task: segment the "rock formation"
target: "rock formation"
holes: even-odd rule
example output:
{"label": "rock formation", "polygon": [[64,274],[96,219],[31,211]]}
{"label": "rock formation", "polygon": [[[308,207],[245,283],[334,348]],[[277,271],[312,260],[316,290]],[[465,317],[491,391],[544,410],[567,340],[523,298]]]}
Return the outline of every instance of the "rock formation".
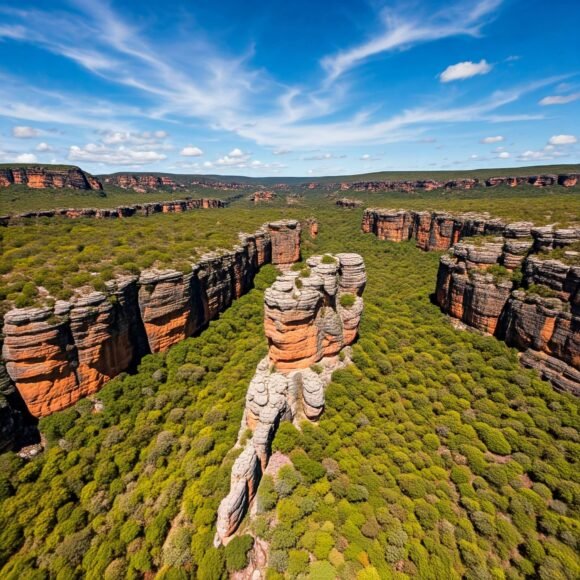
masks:
{"label": "rock formation", "polygon": [[[580,267],[549,258],[549,249],[565,247],[580,239],[580,231],[567,229],[548,232],[548,228],[534,228],[528,222],[505,225],[504,237],[479,245],[460,243],[454,246],[449,254],[442,256],[437,277],[436,300],[443,311],[472,327],[495,336],[526,352],[521,358],[523,364],[535,368],[557,388],[580,395]],[[520,272],[521,276],[514,276],[513,272]]]}
{"label": "rock formation", "polygon": [[103,190],[101,182],[95,177],[77,167],[69,167],[61,168],[58,166],[36,166],[10,167],[4,166],[0,168],[0,188],[7,187],[14,185],[23,185],[32,189],[55,188],[68,188],[82,190]]}
{"label": "rock formation", "polygon": [[271,201],[277,197],[276,193],[270,190],[259,190],[254,192],[254,193],[250,195],[249,200],[255,203],[263,202],[267,202]]}
{"label": "rock formation", "polygon": [[[269,353],[259,364],[247,392],[245,409],[236,447],[243,448],[232,469],[230,491],[218,509],[216,544],[227,543],[237,529],[256,493],[259,482],[270,458],[270,445],[280,420],[299,422],[304,419],[317,420],[324,409],[324,389],[331,379],[332,372],[348,363],[348,346],[355,340],[363,307],[362,295],[366,281],[364,262],[358,254],[339,254],[335,256],[315,256],[307,260],[308,269],[281,275],[265,294],[265,329],[269,345]],[[253,434],[245,441],[248,429]]]}
{"label": "rock formation", "polygon": [[344,208],[352,209],[355,208],[362,206],[362,201],[360,200],[351,199],[344,197],[339,199],[335,202],[337,206]]}
{"label": "rock formation", "polygon": [[305,226],[309,233],[310,238],[312,239],[316,239],[318,235],[319,231],[319,224],[317,219],[313,217],[305,219]]}
{"label": "rock formation", "polygon": [[303,184],[306,189],[321,189],[330,190],[375,192],[390,191],[402,191],[406,192],[443,190],[469,190],[479,187],[494,187],[502,185],[513,187],[528,185],[539,187],[545,187],[559,185],[565,187],[575,187],[578,183],[579,173],[555,175],[551,174],[528,176],[501,176],[484,179],[474,178],[461,178],[441,181],[433,179],[411,180],[391,180],[330,183],[332,182],[318,183],[314,182]]}
{"label": "rock formation", "polygon": [[151,191],[168,190],[185,190],[190,187],[195,187],[208,188],[227,191],[248,189],[253,186],[250,184],[244,184],[233,182],[223,182],[215,179],[184,175],[160,174],[134,173],[130,174],[124,173],[117,173],[115,174],[103,175],[99,176],[104,184],[131,190],[140,193]]}
{"label": "rock formation", "polygon": [[96,392],[106,382],[121,372],[128,370],[146,353],[163,351],[200,329],[250,288],[256,272],[265,263],[288,265],[300,257],[300,224],[296,221],[286,220],[267,224],[253,234],[240,234],[240,243],[233,250],[206,254],[187,274],[172,270],[146,270],[138,277],[124,277],[109,282],[106,293],[95,292],[66,301],[57,301],[53,307],[16,309],[9,311],[4,318],[4,343],[2,353],[8,373],[32,414],[41,417],[74,404],[78,399]]}

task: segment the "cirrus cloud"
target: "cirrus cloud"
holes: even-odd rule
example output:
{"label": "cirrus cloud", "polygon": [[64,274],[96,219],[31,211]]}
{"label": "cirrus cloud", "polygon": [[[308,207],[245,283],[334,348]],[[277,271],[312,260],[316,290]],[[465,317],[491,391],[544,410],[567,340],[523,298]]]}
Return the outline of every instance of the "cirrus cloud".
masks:
{"label": "cirrus cloud", "polygon": [[539,104],[543,106],[560,105],[567,104],[575,101],[580,99],[580,92],[575,94],[566,95],[546,96],[539,101]]}

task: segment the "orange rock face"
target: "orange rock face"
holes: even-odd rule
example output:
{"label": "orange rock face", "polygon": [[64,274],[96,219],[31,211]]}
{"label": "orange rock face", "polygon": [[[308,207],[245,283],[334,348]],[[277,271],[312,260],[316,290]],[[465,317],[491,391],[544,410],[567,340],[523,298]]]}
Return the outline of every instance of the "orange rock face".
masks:
{"label": "orange rock face", "polygon": [[281,220],[276,222],[272,222],[267,225],[271,239],[272,247],[272,263],[278,265],[288,265],[300,260],[300,223],[296,220]]}
{"label": "orange rock face", "polygon": [[[356,335],[362,309],[362,294],[366,281],[363,259],[356,254],[340,254],[330,259],[323,260],[320,256],[311,258],[306,262],[310,267],[310,276],[301,278],[298,273],[292,272],[278,278],[265,294],[265,331],[269,344],[269,358],[276,368],[285,372],[293,369],[306,368],[325,357],[336,355],[344,346],[351,344]],[[347,306],[341,306],[341,297],[347,294],[352,297]]]}
{"label": "orange rock face", "polygon": [[56,169],[50,166],[26,167],[27,168],[0,169],[0,187],[8,187],[13,184],[17,184],[25,185],[33,189],[58,188],[68,188],[84,190],[102,190],[102,184],[93,176],[76,167],[68,169]]}

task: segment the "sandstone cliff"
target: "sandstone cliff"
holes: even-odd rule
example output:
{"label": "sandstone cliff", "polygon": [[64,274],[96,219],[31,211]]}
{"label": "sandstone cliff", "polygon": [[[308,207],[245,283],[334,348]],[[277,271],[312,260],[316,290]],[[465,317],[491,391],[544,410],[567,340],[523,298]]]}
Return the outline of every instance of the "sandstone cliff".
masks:
{"label": "sandstone cliff", "polygon": [[338,207],[346,208],[351,209],[356,208],[362,206],[362,201],[360,200],[351,199],[347,198],[340,198],[335,202]]}
{"label": "sandstone cliff", "polygon": [[[267,467],[270,456],[270,445],[280,420],[296,421],[318,419],[323,411],[325,386],[331,381],[332,371],[349,363],[347,347],[355,340],[363,307],[362,295],[366,281],[363,259],[358,254],[339,254],[335,256],[315,256],[307,260],[308,267],[305,271],[285,273],[265,292],[265,328],[269,346],[269,353],[259,364],[247,392],[245,409],[236,447],[243,448],[232,469],[230,491],[218,508],[216,544],[227,543],[237,529],[254,497],[263,472]],[[243,444],[248,428],[253,435]]]}
{"label": "sandstone cliff", "polygon": [[171,270],[150,270],[142,272],[139,277],[124,277],[109,282],[106,293],[96,292],[68,301],[57,301],[54,307],[14,309],[5,314],[3,332],[5,337],[2,353],[8,373],[32,414],[41,417],[74,404],[78,399],[96,392],[106,382],[121,372],[128,370],[146,353],[164,351],[172,345],[199,330],[251,287],[254,275],[265,262],[287,265],[300,257],[300,225],[298,221],[285,220],[266,224],[253,234],[240,234],[240,243],[233,250],[207,254],[187,274]]}
{"label": "sandstone cliff", "polygon": [[96,178],[77,167],[62,168],[47,166],[34,166],[14,167],[12,168],[3,166],[0,170],[0,188],[7,187],[14,185],[24,185],[32,189],[55,188],[68,188],[82,190],[103,190],[101,182]]}
{"label": "sandstone cliff", "polygon": [[[547,228],[534,229],[530,223],[516,223],[505,226],[504,238],[479,245],[460,243],[454,246],[448,255],[442,256],[436,282],[436,300],[444,312],[470,326],[504,340],[508,344],[526,352],[522,357],[522,364],[535,368],[557,388],[580,395],[580,267],[550,259],[546,251],[552,248],[564,248],[580,238],[580,232],[573,230],[557,230],[548,235]],[[547,239],[551,240],[551,246],[546,246]],[[515,270],[520,276],[511,275]]]}
{"label": "sandstone cliff", "polygon": [[425,250],[446,250],[465,236],[469,236],[501,233],[506,225],[500,220],[491,218],[486,214],[467,213],[455,215],[446,212],[412,211],[406,210],[374,209],[366,209],[363,215],[362,230],[366,233],[374,233],[380,239],[400,242],[412,239],[417,240],[417,246]]}

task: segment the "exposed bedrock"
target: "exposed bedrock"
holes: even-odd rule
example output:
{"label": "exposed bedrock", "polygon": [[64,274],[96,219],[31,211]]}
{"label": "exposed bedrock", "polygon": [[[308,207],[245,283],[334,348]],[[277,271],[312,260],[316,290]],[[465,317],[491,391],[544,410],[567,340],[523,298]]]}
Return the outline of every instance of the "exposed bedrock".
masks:
{"label": "exposed bedrock", "polygon": [[[522,238],[525,230],[530,231],[530,225],[515,224],[516,228],[506,228],[508,233],[514,237],[478,245],[459,243],[447,254],[441,257],[436,286],[436,300],[443,311],[471,327],[496,336],[523,351],[522,362],[525,366],[535,368],[557,388],[580,395],[580,267],[569,265],[557,260],[546,259],[543,255],[527,254],[533,250],[533,240]],[[521,268],[521,286],[519,290],[508,272]],[[519,239],[513,233],[518,230],[523,234]],[[502,265],[506,270],[497,269]]]}
{"label": "exposed bedrock", "polygon": [[163,351],[199,330],[249,289],[258,270],[265,263],[286,264],[300,252],[300,231],[298,221],[268,223],[253,234],[240,234],[240,243],[233,250],[207,254],[186,273],[172,270],[146,270],[138,277],[125,277],[109,282],[106,293],[92,292],[67,301],[57,301],[53,307],[18,309],[9,310],[4,319],[4,342],[2,354],[8,373],[33,416],[41,417],[74,404],[79,398],[95,393],[106,382],[121,372],[128,370],[146,353]]}
{"label": "exposed bedrock", "polygon": [[59,169],[55,167],[30,166],[28,167],[0,168],[0,188],[15,185],[24,185],[32,189],[55,188],[67,188],[83,190],[103,190],[102,184],[97,178],[77,167]]}
{"label": "exposed bedrock", "polygon": [[[232,467],[230,491],[218,508],[216,544],[227,543],[238,528],[254,497],[260,480],[270,458],[270,445],[281,420],[293,421],[298,425],[301,420],[317,420],[323,412],[325,386],[330,382],[333,371],[349,363],[348,347],[355,340],[363,307],[362,294],[366,280],[364,262],[358,254],[339,254],[335,256],[315,256],[307,259],[308,271],[285,273],[265,292],[265,328],[269,346],[269,353],[259,364],[247,391],[245,408],[236,448],[244,448]],[[247,439],[247,430],[253,435]]]}

